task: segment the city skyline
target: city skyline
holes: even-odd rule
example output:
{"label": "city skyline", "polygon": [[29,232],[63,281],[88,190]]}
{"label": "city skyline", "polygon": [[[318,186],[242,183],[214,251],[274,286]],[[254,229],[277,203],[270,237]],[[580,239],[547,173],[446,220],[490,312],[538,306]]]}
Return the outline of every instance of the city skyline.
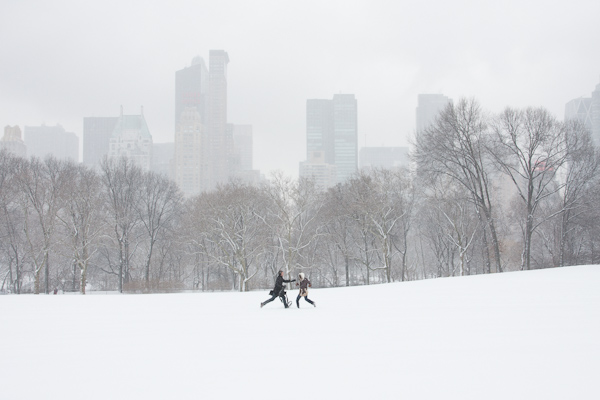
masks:
{"label": "city skyline", "polygon": [[[0,66],[0,125],[21,127],[60,124],[83,140],[83,117],[111,116],[121,105],[128,114],[142,106],[155,143],[173,142],[175,134],[174,72],[186,66],[194,55],[207,54],[209,49],[224,49],[229,53],[228,76],[228,123],[254,125],[254,167],[267,174],[275,168],[297,177],[298,162],[305,160],[305,99],[330,97],[332,93],[354,93],[361,101],[358,145],[363,146],[407,146],[415,128],[415,111],[418,93],[442,93],[451,98],[474,97],[490,112],[499,112],[505,107],[544,107],[561,120],[567,101],[588,95],[600,81],[600,55],[592,51],[599,28],[594,18],[600,10],[596,2],[576,1],[568,8],[532,1],[497,4],[414,4],[410,11],[380,2],[345,2],[288,4],[227,2],[208,5],[183,2],[171,7],[152,2],[142,7],[132,2],[92,2],[84,5],[69,0],[29,7],[19,2],[2,3],[0,11],[11,16],[0,27],[0,50],[5,57]],[[134,20],[131,13],[143,16]]]}

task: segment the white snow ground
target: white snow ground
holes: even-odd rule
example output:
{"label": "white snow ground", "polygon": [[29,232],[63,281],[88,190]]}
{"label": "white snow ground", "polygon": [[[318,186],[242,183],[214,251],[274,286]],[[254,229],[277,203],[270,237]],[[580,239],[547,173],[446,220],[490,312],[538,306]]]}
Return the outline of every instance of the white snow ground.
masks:
{"label": "white snow ground", "polygon": [[336,289],[311,289],[309,296],[318,303],[316,309],[301,299],[301,308],[284,309],[278,299],[261,309],[259,303],[267,298],[267,292],[140,295],[32,296],[0,296],[0,399],[433,399],[600,399],[600,265],[553,269]]}

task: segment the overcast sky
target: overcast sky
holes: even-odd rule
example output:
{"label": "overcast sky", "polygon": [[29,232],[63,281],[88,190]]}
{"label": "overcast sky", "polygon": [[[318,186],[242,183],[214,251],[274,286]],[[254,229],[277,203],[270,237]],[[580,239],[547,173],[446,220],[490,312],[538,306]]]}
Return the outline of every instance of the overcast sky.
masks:
{"label": "overcast sky", "polygon": [[296,178],[299,162],[305,159],[305,111],[307,98],[332,98],[335,93],[354,93],[358,102],[359,146],[406,146],[414,130],[418,93],[442,93],[452,98],[476,97],[487,110],[497,113],[505,107],[544,106],[562,120],[566,101],[582,96],[589,97],[600,80],[600,0],[544,1],[419,0],[402,1],[241,1],[64,1],[1,0],[0,9],[0,125],[34,126],[59,124],[82,138],[83,116],[118,116],[122,104],[125,114],[138,114],[141,106],[155,143],[174,141],[174,72],[190,65],[193,56],[201,55],[208,63],[209,49],[223,49],[229,53],[228,80],[229,122],[254,125],[254,167],[265,173],[278,169]]}

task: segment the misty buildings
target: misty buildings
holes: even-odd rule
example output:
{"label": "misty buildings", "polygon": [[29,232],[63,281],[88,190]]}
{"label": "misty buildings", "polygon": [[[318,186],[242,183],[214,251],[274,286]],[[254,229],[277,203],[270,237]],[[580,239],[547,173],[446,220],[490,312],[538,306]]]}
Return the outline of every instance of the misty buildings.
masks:
{"label": "misty buildings", "polygon": [[88,166],[93,167],[98,167],[102,158],[108,155],[110,141],[119,117],[84,117],[83,126],[83,163]]}
{"label": "misty buildings", "polygon": [[210,173],[208,162],[209,158],[208,148],[206,145],[207,139],[205,134],[201,115],[196,107],[192,106],[185,108],[179,116],[175,136],[175,180],[184,195],[189,196],[200,193],[203,188],[209,187]]}
{"label": "misty buildings", "polygon": [[151,170],[152,154],[152,137],[150,133],[143,114],[143,108],[140,115],[124,115],[121,107],[121,114],[118,118],[112,135],[109,142],[109,149],[108,158],[115,158],[125,157],[131,160],[138,166],[146,171]]}
{"label": "misty buildings", "polygon": [[[317,160],[326,164],[335,166],[336,176],[336,183],[344,182],[356,172],[358,167],[358,143],[357,120],[357,100],[353,94],[335,94],[332,100],[320,99],[307,99],[306,118],[307,146],[307,161],[304,165],[312,165],[311,160]],[[300,176],[306,176],[307,169],[301,167]]]}
{"label": "misty buildings", "polygon": [[384,169],[391,169],[401,167],[409,167],[409,149],[406,147],[364,147],[360,149],[359,165],[361,170],[375,169],[379,168]]}
{"label": "misty buildings", "polygon": [[174,175],[173,171],[174,165],[173,166],[174,142],[168,142],[166,143],[153,143],[152,148],[152,154],[151,171],[160,174],[171,180]]}
{"label": "misty buildings", "polygon": [[227,68],[229,61],[229,55],[223,50],[210,50],[208,68],[201,57],[194,58],[190,66],[176,72],[175,77],[175,180],[183,192],[188,196],[211,190],[235,177],[247,182],[254,182],[259,173],[252,170],[252,127],[248,125],[236,125],[228,123],[227,110]]}
{"label": "misty buildings", "polygon": [[314,152],[321,152],[318,158],[322,158],[325,163],[334,165],[334,136],[333,125],[334,121],[333,114],[333,101],[324,99],[308,99],[306,109],[306,131],[307,161],[309,161]]}
{"label": "misty buildings", "polygon": [[592,102],[591,106],[592,116],[592,134],[594,141],[597,146],[600,146],[600,84],[597,84],[594,92],[592,92]]}
{"label": "misty buildings", "polygon": [[25,126],[24,131],[24,139],[27,149],[29,155],[43,158],[48,155],[52,155],[58,159],[71,160],[75,162],[79,162],[79,139],[73,132],[66,132],[62,126],[57,124],[56,126],[48,126],[44,125],[35,127]]}
{"label": "misty buildings", "polygon": [[240,171],[249,171],[253,170],[253,134],[252,125],[247,125],[230,124],[232,133],[233,151],[236,165],[235,172]]}
{"label": "misty buildings", "polygon": [[442,94],[418,94],[418,104],[416,110],[416,130],[417,134],[426,129],[429,125],[435,121],[435,119],[439,114],[447,105],[452,103],[452,100]]}
{"label": "misty buildings", "polygon": [[208,77],[208,70],[202,57],[195,57],[192,61],[191,66],[185,68],[176,72],[175,77],[175,129],[177,130],[178,124],[182,114],[186,108],[195,108],[199,115],[201,123],[205,124],[207,116]]}
{"label": "misty buildings", "polygon": [[213,186],[226,183],[228,182],[230,174],[230,169],[228,163],[229,156],[233,143],[227,133],[227,66],[229,62],[228,54],[222,50],[210,50],[209,55],[209,76],[208,99],[208,116],[207,121],[212,160],[211,159]]}
{"label": "misty buildings", "polygon": [[8,126],[5,127],[3,136],[0,140],[0,150],[6,150],[11,153],[17,156],[22,157],[26,157],[27,149],[25,144],[21,137],[21,131],[19,127],[15,125],[14,127]]}
{"label": "misty buildings", "polygon": [[327,189],[336,185],[337,181],[337,171],[336,166],[325,162],[325,153],[322,151],[313,151],[305,162],[301,162],[300,165],[299,176],[302,178],[309,178],[314,180],[317,187],[322,191]]}
{"label": "misty buildings", "polygon": [[590,132],[596,146],[600,146],[600,84],[598,84],[593,92],[591,97],[587,98],[580,97],[580,98],[569,101],[565,106],[565,120],[573,119],[580,120]]}

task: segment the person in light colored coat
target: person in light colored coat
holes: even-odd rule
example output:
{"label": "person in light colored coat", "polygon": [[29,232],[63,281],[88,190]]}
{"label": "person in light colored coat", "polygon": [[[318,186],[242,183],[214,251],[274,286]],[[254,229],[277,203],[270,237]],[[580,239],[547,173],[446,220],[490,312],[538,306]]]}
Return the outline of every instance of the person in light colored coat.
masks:
{"label": "person in light colored coat", "polygon": [[299,273],[298,278],[298,280],[296,284],[297,287],[298,285],[300,290],[296,300],[297,307],[299,308],[299,302],[302,296],[309,303],[316,307],[316,303],[308,298],[308,287],[312,287],[312,285],[308,278],[305,277],[304,273]]}

